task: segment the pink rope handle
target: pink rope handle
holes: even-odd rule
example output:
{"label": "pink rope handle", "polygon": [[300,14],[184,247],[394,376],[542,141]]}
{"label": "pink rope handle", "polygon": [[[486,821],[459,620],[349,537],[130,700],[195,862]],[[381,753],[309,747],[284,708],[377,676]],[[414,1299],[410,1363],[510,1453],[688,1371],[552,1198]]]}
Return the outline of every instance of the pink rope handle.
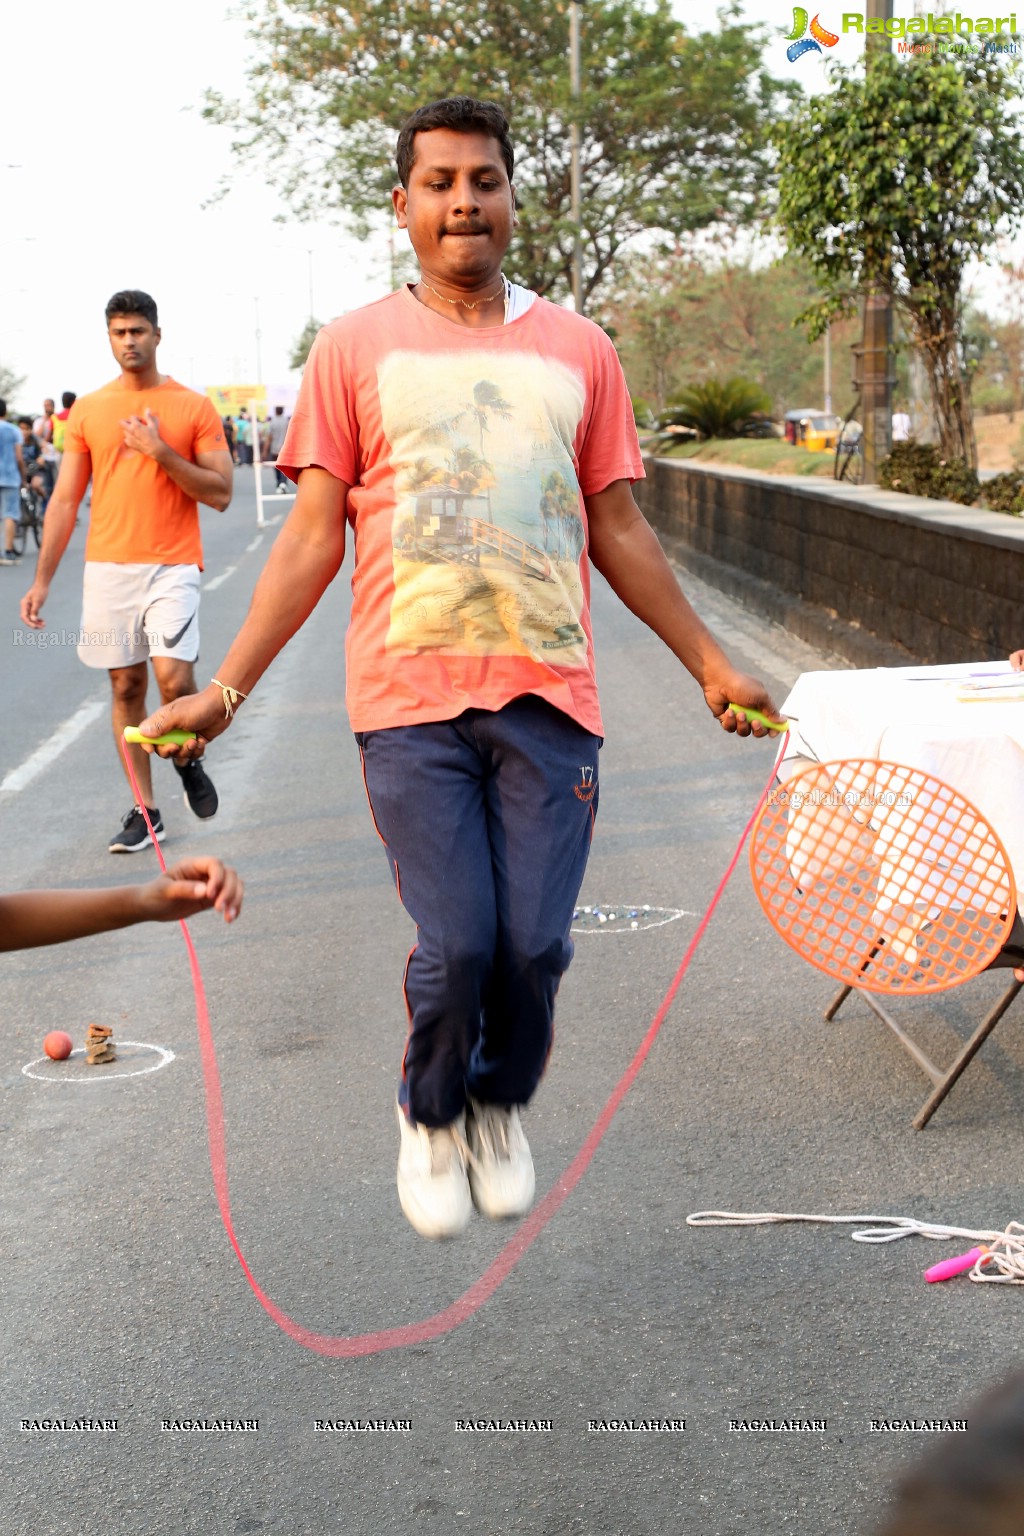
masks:
{"label": "pink rope handle", "polygon": [[[223,1098],[204,985],[196,952],[185,920],[179,922],[188,954],[195,996],[197,1028],[204,1084],[210,1161],[215,1193],[225,1231],[243,1272],[258,1301],[282,1331],[302,1347],[330,1358],[356,1358],[427,1342],[443,1336],[470,1318],[494,1295],[535,1242],[585,1174],[614,1117],[652,1049],[694,955],[734,871],[747,838],[763,806],[776,775],[775,765],[664,997],[632,1059],[612,1091],[576,1156],[478,1279],[447,1308],[423,1320],[363,1334],[336,1336],[313,1331],[291,1318],[262,1290],[249,1268],[234,1229],[230,1204]],[[122,744],[131,783],[151,836],[162,872],[167,866],[139,790],[126,744]]]}

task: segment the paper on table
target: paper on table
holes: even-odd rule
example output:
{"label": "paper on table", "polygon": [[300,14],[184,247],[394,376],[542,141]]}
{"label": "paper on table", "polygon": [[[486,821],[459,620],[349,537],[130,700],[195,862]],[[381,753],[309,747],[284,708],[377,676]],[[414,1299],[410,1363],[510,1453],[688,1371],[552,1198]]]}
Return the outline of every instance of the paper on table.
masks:
{"label": "paper on table", "polygon": [[934,667],[917,671],[905,670],[900,680],[910,682],[936,682],[978,680],[1002,678],[1020,678],[1024,683],[1024,674],[1018,674],[1013,672],[1007,659],[989,662],[955,664],[947,668]]}
{"label": "paper on table", "polygon": [[956,689],[955,696],[959,702],[997,702],[1004,703],[1024,700],[1024,676],[1018,675],[1015,680],[996,682],[966,682]]}

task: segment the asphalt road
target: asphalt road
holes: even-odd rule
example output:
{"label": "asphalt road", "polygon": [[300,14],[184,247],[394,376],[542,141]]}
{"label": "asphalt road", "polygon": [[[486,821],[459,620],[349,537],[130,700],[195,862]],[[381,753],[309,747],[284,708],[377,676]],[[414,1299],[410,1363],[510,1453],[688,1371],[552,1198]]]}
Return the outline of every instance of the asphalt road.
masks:
{"label": "asphalt road", "polygon": [[[329,1358],[298,1345],[263,1312],[226,1240],[213,1191],[191,985],[182,940],[172,924],[6,957],[2,1129],[4,1529],[13,1536],[228,1533],[530,1533],[534,1536],[770,1536],[844,1536],[873,1528],[891,1480],[934,1436],[872,1431],[871,1419],[959,1417],[974,1388],[1003,1374],[1019,1349],[1021,1294],[1012,1288],[923,1284],[921,1270],[957,1244],[856,1245],[843,1228],[688,1229],[686,1214],[702,1208],[913,1215],[967,1227],[1000,1227],[1019,1215],[1024,1049],[1018,1019],[1008,1018],[923,1134],[910,1128],[927,1083],[862,1005],[822,1022],[832,984],[788,952],[763,921],[741,862],[655,1045],[582,1180],[498,1290],[468,1319],[435,1341],[354,1358]],[[348,568],[208,758],[223,808],[208,825],[190,819],[169,766],[157,765],[169,855],[208,848],[237,864],[248,882],[245,913],[231,931],[207,915],[191,924],[203,967],[222,1078],[233,1220],[255,1280],[292,1319],[323,1335],[363,1334],[425,1319],[454,1303],[501,1252],[511,1232],[477,1220],[457,1242],[428,1245],[404,1223],[395,1197],[394,1085],[405,1029],[399,980],[412,938],[366,810],[355,751],[341,707]],[[722,736],[687,676],[598,583],[595,610],[606,726],[599,825],[582,901],[618,916],[604,925],[586,917],[562,992],[553,1061],[526,1120],[543,1195],[574,1157],[647,1030],[769,772],[771,748]],[[104,850],[128,802],[107,727],[105,674],[86,671],[69,642],[41,648],[18,638],[17,601],[30,579],[29,562],[0,574],[4,723],[0,744],[0,838],[7,888],[144,879],[154,856],[113,859]],[[243,487],[226,516],[207,513],[202,680],[216,668],[240,620],[272,535],[257,539],[253,498]],[[784,692],[799,672],[829,661],[688,578],[686,584],[737,660]],[[79,1042],[90,1020],[113,1025],[125,1070],[174,1059],[134,1078],[72,1063],[25,1076],[49,1028],[67,1028]],[[914,1028],[947,1057],[997,984],[987,979],[913,1008]],[[77,629],[82,531],[77,532],[49,599],[50,633]],[[826,1420],[825,1432],[753,1433],[728,1426],[753,1419]],[[595,1432],[590,1420],[685,1420],[685,1431]],[[257,1432],[176,1432],[164,1420],[259,1420]],[[24,1429],[21,1421],[117,1419],[116,1432]],[[460,1431],[469,1419],[551,1421],[537,1432]],[[683,914],[661,926],[629,927],[618,914],[649,906]],[[406,1421],[406,1430],[317,1431],[327,1421]],[[55,756],[54,732],[86,721]]]}

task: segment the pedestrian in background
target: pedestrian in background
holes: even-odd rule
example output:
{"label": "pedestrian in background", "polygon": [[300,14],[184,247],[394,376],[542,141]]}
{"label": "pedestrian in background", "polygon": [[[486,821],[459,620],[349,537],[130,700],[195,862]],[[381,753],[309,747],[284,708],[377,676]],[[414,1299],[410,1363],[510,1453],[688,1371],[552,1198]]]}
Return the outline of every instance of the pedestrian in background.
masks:
{"label": "pedestrian in background", "polygon": [[[232,496],[232,466],[220,420],[210,400],[158,371],[156,353],[161,338],[156,305],[147,293],[129,289],[113,295],[106,307],[108,340],[121,372],[116,380],[75,402],[67,422],[61,474],[47,513],[34,583],[20,604],[22,620],[34,630],[45,626],[41,611],[74,526],[79,504],[92,475],[95,488],[87,543],[79,658],[88,666],[108,670],[112,693],[112,722],[119,763],[131,782],[122,754],[123,728],[138,725],[145,714],[150,661],[164,702],[195,690],[194,664],[199,652],[199,605],[202,552],[197,501],[225,511]],[[218,807],[217,792],[200,763],[184,762],[177,767],[188,807],[202,820],[214,816]],[[140,805],[134,803],[109,845],[110,853],[134,853],[152,842]],[[158,842],[164,839],[164,824],[153,802],[150,757],[132,747],[137,779]]]}
{"label": "pedestrian in background", "polygon": [[282,405],[277,405],[267,425],[266,438],[266,458],[274,464],[277,493],[288,493],[290,482],[282,470],[277,467],[277,459],[285,440],[291,419]]}
{"label": "pedestrian in background", "polygon": [[13,546],[16,523],[20,518],[20,498],[25,469],[20,429],[7,419],[6,400],[0,399],[0,515],[3,531],[3,552],[0,556],[0,566],[18,563]]}

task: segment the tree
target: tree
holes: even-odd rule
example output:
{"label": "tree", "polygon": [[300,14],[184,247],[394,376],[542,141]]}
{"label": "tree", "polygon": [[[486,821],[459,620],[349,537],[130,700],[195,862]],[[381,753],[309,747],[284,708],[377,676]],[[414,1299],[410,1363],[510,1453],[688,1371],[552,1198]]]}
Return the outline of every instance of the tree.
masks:
{"label": "tree", "polygon": [[1008,256],[999,261],[999,268],[1003,281],[999,305],[994,316],[975,308],[970,311],[968,319],[970,333],[975,337],[978,367],[973,381],[972,398],[980,411],[1005,411],[1013,415],[1024,409],[1024,264]]}
{"label": "tree", "polygon": [[299,217],[336,209],[363,235],[390,205],[395,137],[404,118],[419,104],[459,92],[496,100],[510,116],[516,148],[520,219],[509,267],[524,284],[555,298],[570,291],[573,239],[570,211],[569,125],[575,112],[581,127],[581,214],[585,297],[600,285],[622,247],[646,230],[681,233],[753,216],[771,176],[767,124],[796,86],[773,79],[760,64],[766,33],[745,23],[735,2],[719,12],[719,31],[687,33],[665,0],[590,0],[583,9],[581,93],[575,106],[569,90],[567,50],[569,0],[466,0],[457,8],[447,0],[357,0],[326,6],[319,0],[250,0],[247,16],[257,56],[249,71],[250,98],[243,104],[209,93],[205,116],[233,128],[235,153],[258,162]]}
{"label": "tree", "polygon": [[321,327],[321,322],[310,317],[296,341],[293,347],[289,362],[289,369],[300,371],[304,369],[311,348]]}
{"label": "tree", "polygon": [[[771,397],[776,415],[795,407],[824,406],[824,344],[811,344],[795,320],[815,298],[816,288],[807,266],[790,255],[769,264],[755,265],[750,260],[704,264],[678,251],[627,259],[621,278],[601,312],[615,328],[616,343],[632,393],[648,400],[659,413],[672,393],[701,379],[739,374],[760,384]],[[849,360],[856,325],[847,320],[832,326],[832,395],[837,408],[844,413],[853,398]]]}
{"label": "tree", "polygon": [[1017,228],[1024,205],[1024,132],[1019,114],[1019,71],[1012,55],[965,51],[959,54],[914,51],[907,58],[880,51],[865,73],[836,67],[837,89],[810,102],[775,132],[780,154],[779,221],[793,250],[810,262],[822,294],[806,315],[811,335],[819,335],[830,316],[850,312],[868,292],[887,290],[924,362],[943,454],[977,464],[970,404],[970,384],[962,348],[964,271],[971,259],[982,259],[1001,231]]}
{"label": "tree", "polygon": [[12,369],[0,364],[0,396],[10,405],[13,399],[24,385],[25,377],[16,375]]}

